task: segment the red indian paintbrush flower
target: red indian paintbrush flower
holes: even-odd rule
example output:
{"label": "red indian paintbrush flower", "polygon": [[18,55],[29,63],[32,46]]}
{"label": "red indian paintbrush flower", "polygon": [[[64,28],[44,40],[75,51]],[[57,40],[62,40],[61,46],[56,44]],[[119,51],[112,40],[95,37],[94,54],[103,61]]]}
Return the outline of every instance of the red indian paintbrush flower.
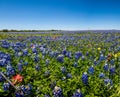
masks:
{"label": "red indian paintbrush flower", "polygon": [[18,82],[22,82],[23,80],[23,76],[22,76],[19,74],[16,75],[12,77],[13,83],[14,84],[16,84]]}

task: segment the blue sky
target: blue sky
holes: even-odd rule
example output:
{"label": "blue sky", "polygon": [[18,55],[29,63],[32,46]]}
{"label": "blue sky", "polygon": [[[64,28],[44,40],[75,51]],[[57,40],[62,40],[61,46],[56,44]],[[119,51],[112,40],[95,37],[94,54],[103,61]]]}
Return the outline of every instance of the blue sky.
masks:
{"label": "blue sky", "polygon": [[120,29],[120,0],[0,0],[0,29],[45,29],[73,30],[96,29]]}

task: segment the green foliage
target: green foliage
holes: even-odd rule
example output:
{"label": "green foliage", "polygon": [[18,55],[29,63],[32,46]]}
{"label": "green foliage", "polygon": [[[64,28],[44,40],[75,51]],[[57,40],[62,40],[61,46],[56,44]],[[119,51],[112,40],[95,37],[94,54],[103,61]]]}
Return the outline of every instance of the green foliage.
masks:
{"label": "green foliage", "polygon": [[[18,85],[26,84],[25,85],[29,83],[32,84],[33,88],[32,92],[31,97],[36,97],[36,96],[40,97],[44,97],[45,94],[49,94],[51,96],[49,97],[53,97],[53,91],[54,87],[50,89],[50,85],[56,82],[56,86],[60,86],[63,91],[63,93],[64,97],[72,97],[73,93],[77,90],[75,89],[80,89],[82,93],[83,93],[85,97],[120,97],[120,93],[119,78],[119,57],[118,59],[112,58],[115,60],[116,72],[112,77],[109,73],[103,70],[104,63],[105,65],[106,60],[104,60],[98,64],[96,65],[95,66],[94,64],[94,60],[97,60],[98,62],[100,55],[100,51],[96,48],[100,47],[102,52],[103,51],[106,56],[110,53],[113,53],[113,51],[109,52],[111,51],[108,50],[112,43],[106,43],[102,41],[98,41],[101,34],[90,33],[80,34],[78,33],[73,35],[76,38],[80,36],[92,36],[88,39],[79,39],[79,37],[77,41],[74,41],[77,45],[73,45],[73,40],[69,40],[69,42],[65,41],[66,40],[51,41],[48,43],[49,42],[45,40],[45,37],[50,35],[50,34],[36,34],[38,35],[33,34],[33,36],[43,36],[43,38],[42,42],[39,42],[39,40],[34,40],[31,42],[41,44],[47,43],[47,47],[51,47],[51,48],[54,52],[57,48],[57,50],[62,51],[63,47],[67,45],[67,49],[68,51],[72,51],[74,53],[77,51],[81,51],[85,57],[84,61],[80,56],[79,60],[75,60],[74,55],[71,55],[74,57],[70,58],[69,58],[65,56],[64,61],[64,63],[61,63],[56,60],[56,57],[51,57],[47,55],[42,60],[42,54],[38,49],[39,53],[38,56],[40,60],[38,63],[34,62],[34,56],[35,56],[32,52],[30,48],[30,42],[27,42],[29,48],[28,52],[31,54],[28,56],[22,56],[18,57],[14,56],[14,51],[12,48],[6,49],[2,49],[4,48],[0,47],[0,51],[2,51],[6,53],[8,53],[12,56],[11,63],[14,67],[15,68],[17,69],[17,64],[18,64],[20,60],[25,60],[23,61],[28,62],[28,65],[23,67],[23,71],[21,72],[16,72],[19,73],[24,77],[24,81]],[[83,84],[81,78],[83,73],[88,71],[88,68],[92,65],[94,66],[95,72],[93,76],[88,73],[89,79],[89,85],[87,86]],[[113,81],[113,87],[110,88],[109,85],[107,86],[104,85],[104,79],[100,79],[98,75],[102,72],[105,74],[106,78],[111,78]],[[17,34],[13,35],[3,34],[4,35],[0,35],[0,40],[15,36],[16,37],[21,36],[25,38],[32,35],[27,34],[23,35],[24,34]],[[61,78],[66,77],[66,73],[64,74],[62,73],[60,69],[63,65],[67,69],[67,73],[71,73],[72,77],[73,78],[67,78],[64,80]],[[1,82],[0,85],[0,96],[6,95],[2,88],[3,82]],[[39,64],[41,70],[37,71],[35,69],[36,64]],[[47,59],[51,60],[48,66],[46,66],[46,59]],[[51,75],[45,76],[45,75],[45,71],[49,71]],[[77,61],[78,65],[79,66],[75,67],[74,68],[73,64]],[[89,52],[89,56],[85,56],[86,52]],[[94,40],[93,40],[93,36],[99,37]],[[90,57],[96,57],[92,61]],[[8,40],[15,43],[16,42],[20,40],[13,41]],[[2,68],[2,71],[5,71],[5,68]],[[62,36],[62,34],[58,35],[55,36]],[[51,36],[51,37],[55,35],[51,34]],[[69,36],[72,36],[72,34],[69,34]],[[120,33],[116,35],[120,36]],[[118,38],[117,42],[120,41]],[[9,94],[12,95],[15,93],[11,94],[13,93]]]}

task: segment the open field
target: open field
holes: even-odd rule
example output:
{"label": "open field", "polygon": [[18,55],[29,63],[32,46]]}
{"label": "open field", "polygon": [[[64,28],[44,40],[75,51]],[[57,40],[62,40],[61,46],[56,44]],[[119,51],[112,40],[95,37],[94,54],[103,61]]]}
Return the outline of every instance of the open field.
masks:
{"label": "open field", "polygon": [[[24,32],[2,33],[1,31],[0,38],[0,73],[1,71],[0,78],[0,96],[19,97],[27,97],[25,96],[32,97],[120,97],[120,32],[93,32],[95,33],[89,32],[70,32],[61,33],[63,32],[57,33],[40,33]],[[8,82],[5,78],[6,77],[10,82]]]}

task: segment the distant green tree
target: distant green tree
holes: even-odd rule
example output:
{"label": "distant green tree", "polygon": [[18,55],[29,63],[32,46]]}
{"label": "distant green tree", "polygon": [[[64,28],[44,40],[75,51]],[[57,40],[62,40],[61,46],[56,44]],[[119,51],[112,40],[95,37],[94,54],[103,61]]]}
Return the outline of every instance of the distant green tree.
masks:
{"label": "distant green tree", "polygon": [[8,29],[4,29],[1,31],[5,32],[8,32]]}
{"label": "distant green tree", "polygon": [[12,30],[14,29],[10,30],[10,32],[18,32],[18,30]]}

